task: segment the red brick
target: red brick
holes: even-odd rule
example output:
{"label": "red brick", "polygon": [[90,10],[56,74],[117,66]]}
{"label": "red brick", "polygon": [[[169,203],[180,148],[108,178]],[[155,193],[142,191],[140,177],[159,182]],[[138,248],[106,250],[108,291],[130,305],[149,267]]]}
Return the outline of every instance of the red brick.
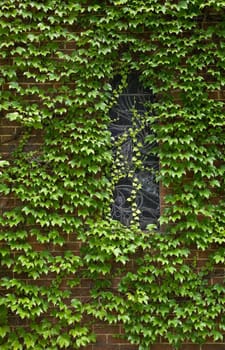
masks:
{"label": "red brick", "polygon": [[90,289],[88,288],[73,288],[72,290],[71,288],[72,296],[75,297],[81,297],[79,296],[85,297],[90,295]]}
{"label": "red brick", "polygon": [[96,343],[95,344],[99,346],[99,345],[103,345],[107,344],[107,336],[105,335],[98,335],[96,339]]}
{"label": "red brick", "polygon": [[111,344],[129,344],[129,342],[125,339],[119,338],[115,336],[111,335],[109,335],[108,338],[108,343]]}
{"label": "red brick", "polygon": [[25,326],[27,325],[25,320],[21,320],[18,316],[10,316],[12,315],[8,316],[8,321],[11,327],[12,325],[12,327],[15,326],[13,327]]}
{"label": "red brick", "polygon": [[87,288],[91,288],[92,284],[92,280],[88,279],[85,279],[85,278],[81,280],[80,285],[83,289],[83,287]]}
{"label": "red brick", "polygon": [[213,250],[209,250],[205,251],[199,251],[198,254],[198,259],[208,259],[209,255],[213,253]]}
{"label": "red brick", "polygon": [[[13,122],[9,120],[6,118],[2,118],[0,121],[0,125],[4,126],[4,127],[8,126],[10,127],[14,127],[12,128],[19,126],[19,123],[14,121]],[[2,131],[2,127],[0,130]]]}
{"label": "red brick", "polygon": [[181,350],[201,350],[201,349],[200,345],[196,344],[183,344],[181,348]]}
{"label": "red brick", "polygon": [[76,42],[75,41],[71,41],[67,43],[66,44],[66,49],[69,50],[74,50],[76,47]]}
{"label": "red brick", "polygon": [[15,132],[14,130],[16,129],[11,128],[7,128],[11,130],[7,131],[8,133],[9,131],[9,134],[1,135],[1,143],[3,144],[7,144],[12,142],[13,140],[15,143],[16,135],[15,137]]}
{"label": "red brick", "polygon": [[10,153],[15,151],[15,145],[1,145],[0,148],[0,152],[3,153]]}
{"label": "red brick", "polygon": [[95,325],[94,326],[94,332],[97,334],[116,334],[116,333],[118,334],[120,330],[120,327],[115,325],[116,326],[104,324],[97,324]]}
{"label": "red brick", "polygon": [[13,278],[13,272],[4,266],[5,267],[1,267],[0,274],[0,278],[6,278],[4,277]]}
{"label": "red brick", "polygon": [[93,345],[93,350],[120,350],[120,346],[118,345],[111,345],[105,344],[104,346],[102,345]]}
{"label": "red brick", "polygon": [[168,344],[155,344],[151,346],[151,350],[174,350],[173,347]]}
{"label": "red brick", "polygon": [[223,284],[224,282],[224,276],[222,277],[212,278],[211,281],[212,286],[214,284]]}
{"label": "red brick", "polygon": [[209,98],[214,99],[221,99],[221,95],[219,91],[211,91],[209,94]]}
{"label": "red brick", "polygon": [[27,278],[27,283],[30,285],[34,285],[40,287],[38,286],[43,287],[41,286],[45,287],[49,287],[49,288],[51,287],[51,283],[52,283],[51,279],[46,279],[48,278],[41,279],[41,278],[36,280],[28,279]]}
{"label": "red brick", "polygon": [[0,199],[0,208],[6,208],[4,209],[8,208],[8,209],[15,205],[15,201],[14,199],[5,197],[4,199],[4,197]]}
{"label": "red brick", "polygon": [[138,350],[138,346],[134,345],[120,345],[120,350]]}
{"label": "red brick", "polygon": [[213,344],[206,344],[202,346],[201,350],[225,350],[225,343],[221,344],[211,343]]}

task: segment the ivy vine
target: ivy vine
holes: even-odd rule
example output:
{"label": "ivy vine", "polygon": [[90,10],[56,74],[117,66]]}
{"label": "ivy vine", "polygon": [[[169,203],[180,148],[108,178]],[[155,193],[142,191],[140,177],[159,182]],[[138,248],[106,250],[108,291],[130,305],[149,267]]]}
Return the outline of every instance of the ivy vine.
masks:
{"label": "ivy vine", "polygon": [[[1,95],[0,110],[3,123],[13,123],[17,131],[9,142],[9,152],[3,153],[0,161],[1,171],[0,263],[5,275],[0,279],[0,344],[2,350],[47,349],[78,349],[96,340],[91,327],[92,322],[102,320],[112,323],[122,323],[127,340],[145,350],[162,338],[178,349],[184,342],[203,343],[210,339],[222,341],[225,328],[224,306],[225,302],[224,269],[225,216],[224,187],[225,172],[224,103],[225,69],[225,27],[224,0],[165,0],[116,0],[96,1],[50,0],[41,2],[33,0],[2,0],[0,12],[0,73]],[[121,75],[125,85],[128,72],[140,72],[140,82],[157,96],[146,117],[154,132],[146,138],[146,142],[156,142],[160,166],[158,180],[167,191],[160,220],[161,230],[150,226],[145,230],[140,229],[138,220],[134,220],[128,228],[110,217],[114,179],[119,176],[112,154],[109,112],[121,92],[121,86],[114,90],[110,83],[116,75]],[[88,302],[74,296],[74,290],[87,275],[93,282]],[[209,253],[202,266],[193,256],[194,251]],[[15,206],[11,208],[4,204],[13,200]],[[33,138],[38,136],[40,143],[32,143]],[[11,319],[21,327],[12,326]],[[115,288],[114,280],[120,281]]]}

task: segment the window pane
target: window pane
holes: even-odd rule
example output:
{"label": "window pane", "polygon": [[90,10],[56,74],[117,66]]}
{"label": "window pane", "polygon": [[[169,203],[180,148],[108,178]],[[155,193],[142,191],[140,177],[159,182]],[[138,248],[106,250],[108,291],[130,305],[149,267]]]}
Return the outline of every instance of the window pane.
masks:
{"label": "window pane", "polygon": [[[159,166],[158,156],[152,155],[151,150],[158,145],[146,141],[146,136],[152,133],[151,129],[147,121],[148,108],[146,104],[152,103],[153,97],[151,91],[144,90],[138,79],[138,74],[133,73],[128,76],[127,86],[120,95],[116,103],[110,112],[111,122],[110,127],[114,161],[112,172],[112,177],[116,179],[114,189],[114,200],[112,204],[112,217],[127,226],[131,224],[132,220],[138,220],[141,228],[145,229],[148,224],[157,223],[159,216],[159,186],[155,178],[155,174]],[[116,88],[120,83],[120,79],[118,76],[113,83],[113,88]]]}

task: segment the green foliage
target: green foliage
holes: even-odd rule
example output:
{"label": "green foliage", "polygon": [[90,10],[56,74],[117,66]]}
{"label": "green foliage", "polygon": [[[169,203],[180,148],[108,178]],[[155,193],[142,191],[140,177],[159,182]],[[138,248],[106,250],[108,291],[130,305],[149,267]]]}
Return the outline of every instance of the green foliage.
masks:
{"label": "green foliage", "polygon": [[[22,127],[17,146],[7,157],[3,154],[0,161],[1,199],[16,199],[16,208],[2,210],[0,219],[1,231],[0,257],[5,276],[0,279],[1,298],[0,303],[0,345],[2,350],[37,349],[78,349],[95,340],[86,316],[111,323],[123,323],[126,338],[143,350],[163,337],[177,349],[185,340],[203,344],[210,337],[216,341],[221,340],[225,329],[224,306],[225,287],[221,277],[217,283],[210,283],[213,276],[217,277],[217,267],[224,267],[225,181],[224,95],[225,83],[225,29],[224,0],[199,0],[161,1],[157,0],[59,1],[2,0],[0,12],[0,109],[1,115]],[[135,207],[135,192],[131,200],[136,217],[128,228],[110,218],[109,211],[114,183],[119,179],[126,166],[125,158],[121,169],[112,157],[110,135],[108,130],[110,109],[117,99],[130,71],[138,71],[143,84],[157,95],[156,101],[150,106],[144,122],[152,125],[155,137],[149,136],[146,142],[157,141],[161,168],[158,179],[168,191],[160,222],[163,228],[163,234],[151,228],[143,232],[138,226],[138,214]],[[80,285],[80,279],[86,275],[93,281],[89,301],[85,302],[73,296],[73,288]],[[122,75],[122,85],[113,92],[109,81],[117,74]],[[198,267],[198,259],[192,255],[197,249],[199,255],[209,250],[210,254]],[[82,250],[76,254],[71,244],[71,237],[82,242]],[[26,327],[10,328],[8,313]],[[32,137],[39,134],[43,142],[30,149]],[[141,167],[138,146],[133,161],[134,167]],[[136,141],[137,133],[128,135]],[[133,110],[134,120],[139,117]]]}

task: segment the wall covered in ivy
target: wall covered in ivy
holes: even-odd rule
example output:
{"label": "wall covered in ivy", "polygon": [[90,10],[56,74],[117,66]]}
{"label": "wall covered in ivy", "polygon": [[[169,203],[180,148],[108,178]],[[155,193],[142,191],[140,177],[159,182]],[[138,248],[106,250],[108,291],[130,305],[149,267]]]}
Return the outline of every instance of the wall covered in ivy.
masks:
{"label": "wall covered in ivy", "polygon": [[[225,251],[225,161],[225,0],[104,0],[63,0],[2,0],[0,11],[0,133],[1,137],[0,182],[0,349],[5,350],[112,349],[116,350],[181,349],[199,350],[224,349],[225,317],[224,255]],[[154,179],[161,187],[161,215],[158,223],[140,227],[140,213],[136,199],[140,189],[136,174],[143,167],[141,148],[151,144],[147,156],[159,159],[160,169],[154,168]],[[117,104],[119,97],[128,86],[130,74],[137,74],[141,85],[155,97],[145,104],[144,114],[139,114],[134,104],[131,109],[133,127],[115,141],[110,132],[110,113]],[[132,213],[128,226],[117,220],[111,214],[115,185],[124,175],[132,181],[133,188],[128,199]],[[127,170],[128,160],[120,150],[127,139],[132,140],[133,149]],[[137,132],[143,131],[143,126],[152,130],[141,142]],[[115,77],[120,77],[118,85],[113,84]],[[116,142],[119,153],[113,152]]]}

